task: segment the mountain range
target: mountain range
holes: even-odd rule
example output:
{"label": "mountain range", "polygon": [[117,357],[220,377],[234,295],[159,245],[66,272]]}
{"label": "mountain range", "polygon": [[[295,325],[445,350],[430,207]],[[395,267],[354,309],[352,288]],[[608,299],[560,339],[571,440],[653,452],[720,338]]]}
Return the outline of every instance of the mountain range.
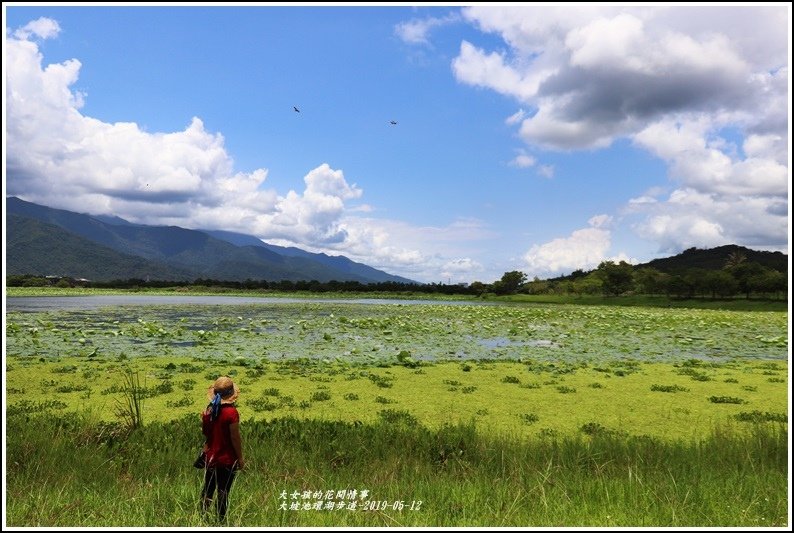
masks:
{"label": "mountain range", "polygon": [[6,274],[30,274],[66,276],[101,281],[132,278],[181,281],[193,280],[198,278],[237,281],[249,279],[274,281],[287,280],[343,281],[417,283],[410,279],[390,274],[342,256],[335,256],[268,244],[251,235],[217,230],[195,230],[172,226],[156,226],[135,224],[118,217],[104,215],[96,216],[52,208],[25,201],[15,197],[7,197],[6,202]]}

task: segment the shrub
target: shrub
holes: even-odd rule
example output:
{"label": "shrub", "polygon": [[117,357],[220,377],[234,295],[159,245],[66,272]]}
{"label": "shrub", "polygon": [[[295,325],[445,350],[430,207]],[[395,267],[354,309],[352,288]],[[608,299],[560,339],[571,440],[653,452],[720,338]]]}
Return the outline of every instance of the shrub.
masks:
{"label": "shrub", "polygon": [[408,411],[391,409],[380,410],[379,415],[382,421],[393,424],[403,424],[411,426],[414,426],[418,425],[418,419]]}
{"label": "shrub", "polygon": [[310,398],[310,400],[315,401],[327,401],[331,399],[331,396],[329,392],[325,391],[315,391]]}
{"label": "shrub", "polygon": [[519,415],[522,420],[523,420],[525,424],[531,424],[535,423],[539,421],[539,416],[533,413],[526,413]]}
{"label": "shrub", "polygon": [[724,404],[743,404],[748,402],[740,398],[728,396],[709,396],[709,401],[713,403]]}
{"label": "shrub", "polygon": [[653,384],[651,387],[651,391],[664,392],[670,393],[683,392],[688,392],[689,390],[688,388],[677,385],[665,385]]}
{"label": "shrub", "polygon": [[750,412],[742,412],[733,416],[738,420],[744,422],[751,422],[755,423],[764,422],[777,422],[788,423],[788,416],[784,413],[777,413],[763,412],[757,410]]}

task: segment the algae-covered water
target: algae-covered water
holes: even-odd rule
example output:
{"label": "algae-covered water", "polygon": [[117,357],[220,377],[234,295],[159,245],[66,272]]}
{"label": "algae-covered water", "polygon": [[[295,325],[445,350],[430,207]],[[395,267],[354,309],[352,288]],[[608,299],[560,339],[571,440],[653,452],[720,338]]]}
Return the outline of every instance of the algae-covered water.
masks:
{"label": "algae-covered water", "polygon": [[6,317],[7,409],[29,412],[94,409],[100,418],[113,419],[126,372],[139,372],[147,389],[146,417],[156,420],[175,418],[201,409],[207,384],[220,374],[232,375],[244,390],[239,403],[244,418],[304,417],[368,422],[379,419],[383,410],[409,415],[430,426],[470,419],[493,431],[543,435],[568,434],[599,427],[626,433],[678,437],[707,434],[715,424],[759,419],[787,420],[787,313],[554,305],[520,306],[394,302],[388,303],[290,300],[246,302],[233,298],[227,301],[99,306],[38,311],[17,310],[10,304]]}

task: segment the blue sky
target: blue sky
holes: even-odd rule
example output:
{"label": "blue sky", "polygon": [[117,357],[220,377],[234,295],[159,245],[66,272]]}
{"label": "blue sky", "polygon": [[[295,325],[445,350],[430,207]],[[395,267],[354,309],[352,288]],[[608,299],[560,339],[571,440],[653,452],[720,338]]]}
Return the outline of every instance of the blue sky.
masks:
{"label": "blue sky", "polygon": [[148,7],[56,7],[4,4],[6,31],[5,192],[40,204],[94,214],[112,214],[140,223],[241,231],[273,243],[338,254],[420,281],[491,282],[510,269],[541,277],[596,267],[603,259],[643,262],[687,249],[735,243],[757,249],[789,251],[789,108],[790,6],[633,7],[629,6],[319,7],[234,6]]}

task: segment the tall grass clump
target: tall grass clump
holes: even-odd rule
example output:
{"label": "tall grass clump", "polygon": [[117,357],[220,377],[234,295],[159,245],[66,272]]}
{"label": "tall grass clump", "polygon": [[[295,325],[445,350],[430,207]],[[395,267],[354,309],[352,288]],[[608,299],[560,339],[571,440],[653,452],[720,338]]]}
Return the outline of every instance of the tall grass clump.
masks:
{"label": "tall grass clump", "polygon": [[123,396],[121,400],[116,399],[116,415],[126,427],[132,430],[143,426],[143,409],[144,399],[147,395],[147,391],[146,387],[141,385],[138,372],[134,372],[127,370],[122,377],[124,381],[121,392]]}
{"label": "tall grass clump", "polygon": [[[240,424],[247,461],[230,494],[229,527],[380,527],[387,526],[434,527],[499,526],[512,527],[746,527],[787,525],[788,465],[787,433],[785,424],[762,421],[717,427],[708,438],[675,441],[633,436],[606,430],[566,436],[550,432],[532,439],[482,433],[473,422],[430,428],[420,424],[407,410],[383,409],[374,423],[289,418],[249,421]],[[7,525],[14,527],[154,527],[206,527],[210,524],[196,511],[203,474],[192,467],[193,456],[202,439],[198,417],[192,415],[166,423],[153,421],[130,432],[124,422],[103,423],[86,416],[17,411],[7,416]],[[282,511],[280,494],[335,491],[342,489],[369,492],[369,500],[389,501],[389,508],[376,511]],[[419,511],[407,509],[412,502],[421,502]],[[401,501],[407,507],[401,510],[391,506]]]}

